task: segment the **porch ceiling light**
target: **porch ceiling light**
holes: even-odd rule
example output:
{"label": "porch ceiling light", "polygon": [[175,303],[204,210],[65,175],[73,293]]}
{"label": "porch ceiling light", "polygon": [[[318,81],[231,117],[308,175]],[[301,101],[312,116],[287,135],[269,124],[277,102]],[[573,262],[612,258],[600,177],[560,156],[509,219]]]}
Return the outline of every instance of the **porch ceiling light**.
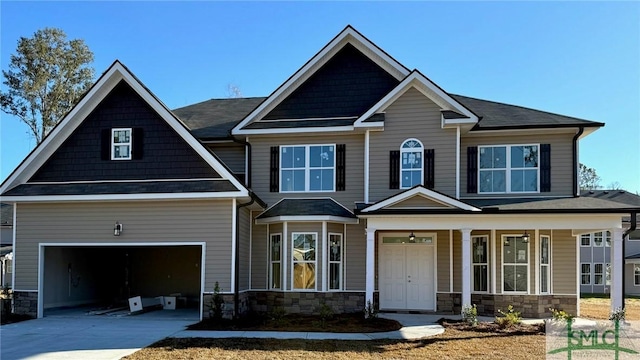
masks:
{"label": "porch ceiling light", "polygon": [[529,243],[530,237],[529,232],[528,234],[526,230],[525,231],[522,236],[522,242],[525,243]]}
{"label": "porch ceiling light", "polygon": [[120,236],[120,235],[123,230],[123,225],[117,221],[116,222],[114,226],[114,236]]}
{"label": "porch ceiling light", "polygon": [[409,236],[409,242],[411,243],[415,242],[415,235],[413,231],[412,230]]}

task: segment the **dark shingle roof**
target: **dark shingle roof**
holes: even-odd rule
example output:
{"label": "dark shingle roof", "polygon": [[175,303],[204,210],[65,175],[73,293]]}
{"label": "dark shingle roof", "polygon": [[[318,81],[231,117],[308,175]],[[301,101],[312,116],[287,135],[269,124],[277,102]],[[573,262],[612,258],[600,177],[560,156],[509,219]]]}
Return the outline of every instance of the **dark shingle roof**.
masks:
{"label": "dark shingle roof", "polygon": [[1,203],[0,206],[0,225],[12,225],[13,223],[13,206],[10,204]]}
{"label": "dark shingle roof", "polygon": [[570,197],[566,198],[508,198],[486,199],[466,199],[464,201],[474,206],[482,208],[483,211],[489,211],[493,210],[510,212],[509,211],[517,212],[521,211],[540,212],[618,212],[616,211],[625,212],[630,209],[635,209],[640,210],[640,205],[634,205],[624,204],[609,200],[590,197]]}
{"label": "dark shingle roof", "polygon": [[626,256],[626,259],[640,259],[640,253],[637,254]]}
{"label": "dark shingle roof", "polygon": [[283,128],[295,128],[318,127],[348,126],[353,124],[356,118],[350,118],[348,119],[332,119],[304,120],[282,121],[266,121],[254,122],[244,127],[246,129],[260,129]]}
{"label": "dark shingle roof", "polygon": [[581,192],[581,196],[595,198],[600,199],[604,199],[630,205],[636,206],[640,206],[640,196],[631,193],[624,190],[588,190]]}
{"label": "dark shingle roof", "polygon": [[605,126],[601,123],[528,108],[458,95],[449,94],[456,100],[482,118],[472,130],[493,130],[506,129],[529,128],[570,127],[580,126],[595,127]]}
{"label": "dark shingle roof", "polygon": [[3,196],[42,196],[65,195],[95,195],[118,194],[171,193],[214,192],[236,191],[237,190],[233,184],[227,180],[199,180],[197,181],[157,181],[135,182],[114,182],[92,183],[50,184],[22,184],[4,193]]}
{"label": "dark shingle roof", "polygon": [[213,99],[191,105],[173,110],[173,113],[185,123],[191,130],[194,136],[200,139],[215,138],[225,138],[229,137],[231,129],[242,120],[261,103],[267,98],[264,97]]}
{"label": "dark shingle roof", "polygon": [[467,119],[470,117],[461,114],[457,112],[450,110],[444,110],[440,112],[445,119],[458,119],[467,118]]}
{"label": "dark shingle roof", "polygon": [[333,199],[326,198],[324,199],[285,199],[275,204],[257,217],[259,219],[281,216],[334,216],[346,218],[357,218],[354,214],[339,204]]}

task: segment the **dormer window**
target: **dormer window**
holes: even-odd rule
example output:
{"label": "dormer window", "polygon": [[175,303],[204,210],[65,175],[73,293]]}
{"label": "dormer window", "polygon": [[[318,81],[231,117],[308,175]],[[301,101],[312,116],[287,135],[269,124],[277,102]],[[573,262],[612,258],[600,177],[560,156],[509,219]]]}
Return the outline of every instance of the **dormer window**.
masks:
{"label": "dormer window", "polygon": [[422,183],[423,175],[423,145],[418,139],[408,139],[402,143],[400,150],[401,186],[404,189],[413,187]]}
{"label": "dormer window", "polygon": [[132,160],[132,128],[116,128],[112,129],[111,140],[111,160]]}

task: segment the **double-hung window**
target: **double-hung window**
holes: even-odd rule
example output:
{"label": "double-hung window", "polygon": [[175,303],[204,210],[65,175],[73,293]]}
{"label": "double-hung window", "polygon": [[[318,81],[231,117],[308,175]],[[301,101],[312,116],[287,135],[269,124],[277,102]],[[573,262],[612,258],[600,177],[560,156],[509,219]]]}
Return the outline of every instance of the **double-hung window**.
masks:
{"label": "double-hung window", "polygon": [[540,236],[540,293],[549,293],[550,281],[550,236]]}
{"label": "double-hung window", "polygon": [[640,286],[640,264],[634,264],[634,285],[636,286]]}
{"label": "double-hung window", "polygon": [[598,247],[602,247],[603,245],[603,232],[597,232],[593,234],[594,246]]}
{"label": "double-hung window", "polygon": [[270,266],[269,270],[270,286],[271,289],[281,289],[281,281],[282,277],[281,268],[282,235],[278,233],[279,234],[272,234],[270,237]]}
{"label": "double-hung window", "polygon": [[594,285],[603,285],[604,283],[604,264],[602,263],[595,263],[594,266]]}
{"label": "double-hung window", "polygon": [[292,280],[294,290],[303,290],[310,289],[312,290],[316,288],[316,255],[317,233],[292,233],[292,244],[293,282]]}
{"label": "double-hung window", "polygon": [[281,159],[280,178],[281,179],[280,188],[281,192],[310,192],[335,191],[335,145],[297,145],[295,146],[280,146],[280,153]]}
{"label": "double-hung window", "polygon": [[111,160],[132,160],[132,128],[113,128],[111,136]]}
{"label": "double-hung window", "polygon": [[343,249],[342,234],[338,234],[330,233],[329,236],[328,252],[329,262],[329,271],[328,275],[329,283],[329,290],[342,290],[342,269]]}
{"label": "double-hung window", "polygon": [[516,193],[539,192],[539,145],[504,145],[502,146],[481,146],[478,151],[479,161],[478,177],[479,193]]}
{"label": "double-hung window", "polygon": [[587,263],[582,263],[581,266],[581,285],[591,285],[591,264]]}
{"label": "double-hung window", "polygon": [[529,243],[523,241],[522,237],[518,236],[504,236],[503,239],[503,292],[528,292],[529,254]]}
{"label": "double-hung window", "polygon": [[421,142],[415,139],[408,139],[402,143],[400,151],[401,184],[401,188],[409,188],[422,183],[423,175],[423,146]]}
{"label": "double-hung window", "polygon": [[488,291],[488,240],[486,236],[474,236],[472,239],[472,249],[473,271],[473,290],[477,292],[484,292]]}

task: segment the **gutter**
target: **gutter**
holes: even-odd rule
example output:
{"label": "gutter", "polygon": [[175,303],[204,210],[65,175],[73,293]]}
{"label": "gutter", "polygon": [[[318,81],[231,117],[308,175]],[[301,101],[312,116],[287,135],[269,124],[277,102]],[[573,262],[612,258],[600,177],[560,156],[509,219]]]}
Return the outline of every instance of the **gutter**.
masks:
{"label": "gutter", "polygon": [[573,177],[574,181],[573,186],[573,192],[575,198],[579,196],[578,176],[579,178],[578,169],[579,165],[578,160],[578,142],[579,138],[584,132],[584,126],[580,126],[578,131],[573,138],[572,151],[573,149]]}
{"label": "gutter", "polygon": [[631,217],[630,220],[631,221],[630,228],[626,230],[623,234],[622,251],[623,255],[622,278],[622,309],[625,309],[625,304],[626,282],[625,275],[626,263],[624,259],[626,259],[626,239],[632,231],[636,230],[637,226],[637,212],[630,212]]}
{"label": "gutter", "polygon": [[239,210],[244,207],[249,206],[255,202],[254,196],[251,194],[251,200],[246,203],[236,205],[235,233],[236,237],[235,242],[235,264],[234,269],[235,273],[234,282],[234,318],[239,318],[239,307],[240,303],[239,298],[239,273],[240,265],[239,267],[240,256],[239,252],[240,248],[239,220],[240,214]]}

